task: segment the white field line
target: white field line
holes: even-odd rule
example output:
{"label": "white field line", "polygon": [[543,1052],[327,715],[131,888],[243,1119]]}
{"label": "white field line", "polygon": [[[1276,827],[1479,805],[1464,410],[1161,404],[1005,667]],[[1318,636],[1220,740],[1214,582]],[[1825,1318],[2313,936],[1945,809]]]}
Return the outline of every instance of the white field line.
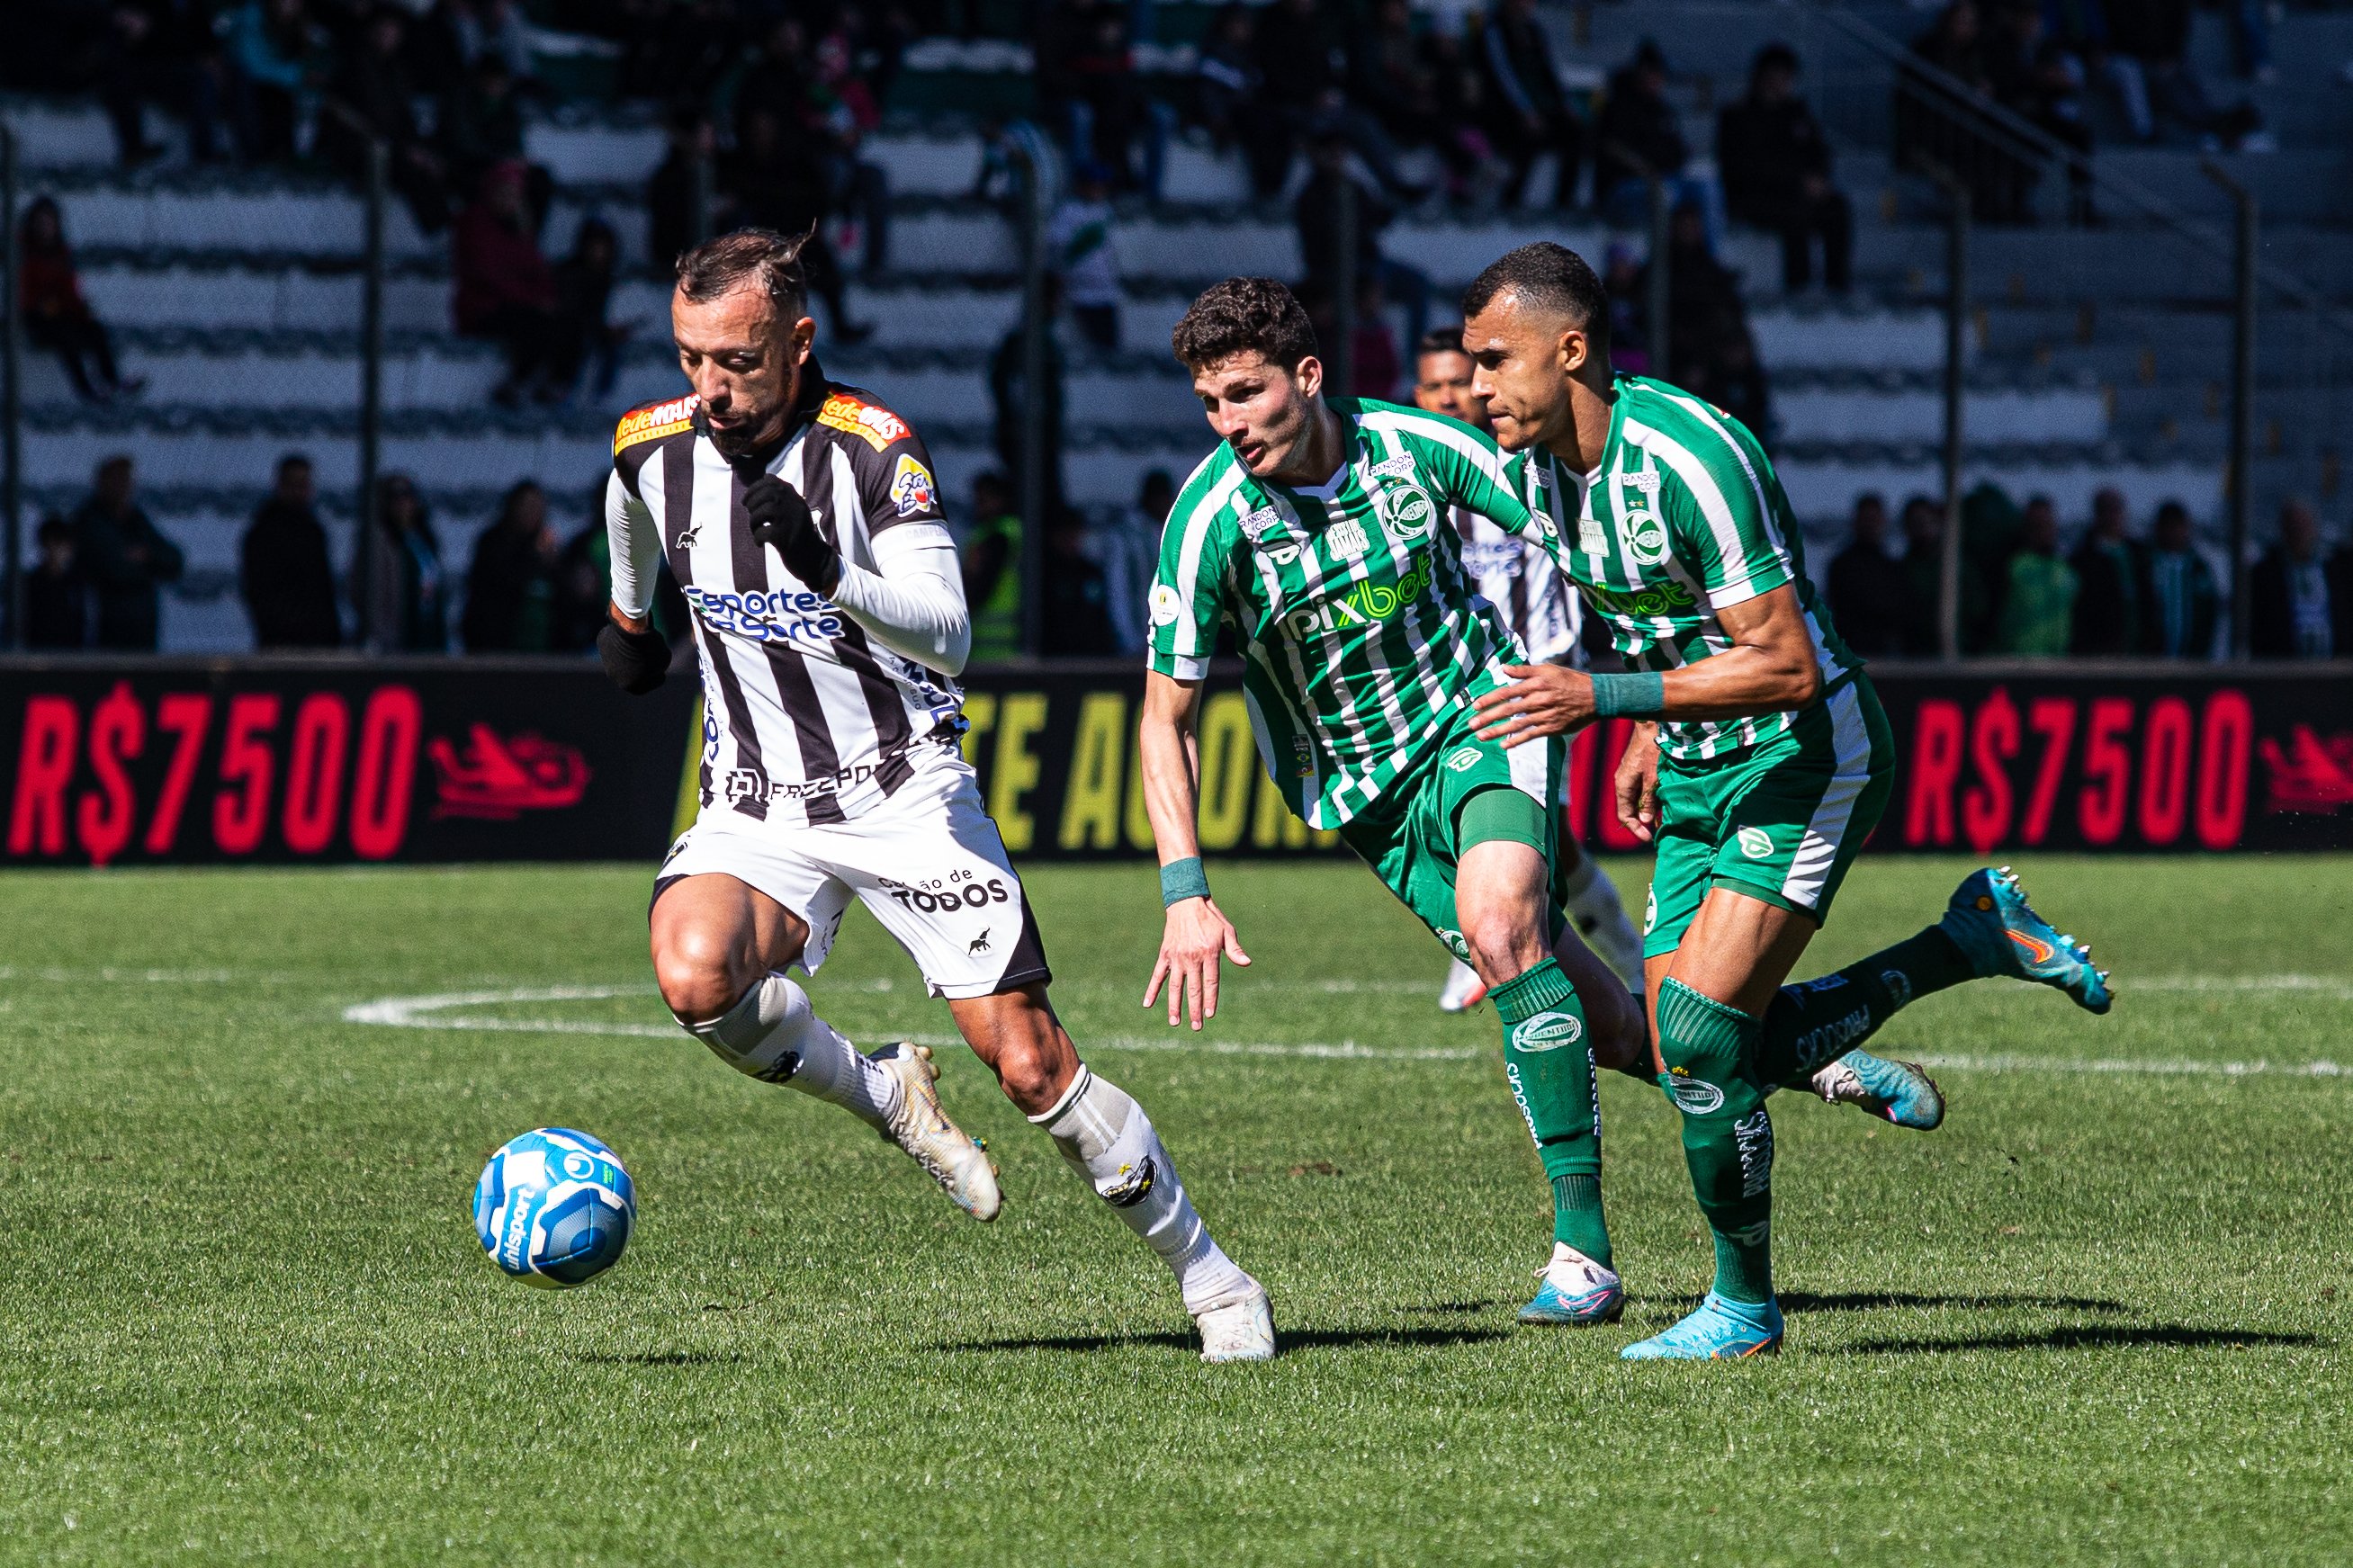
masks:
{"label": "white field line", "polygon": [[[505,988],[380,998],[343,1008],[343,1021],[382,1026],[451,1031],[470,1030],[672,1039],[681,1032],[673,1026],[629,1021],[516,1016],[452,1011],[470,1007],[647,997],[655,994],[650,986],[602,984]],[[2336,1062],[2206,1061],[2183,1058],[2089,1058],[1998,1053],[1931,1055],[1921,1059],[1935,1069],[1997,1073],[2057,1072],[2151,1076],[2335,1078],[2353,1075],[2353,1066]],[[1174,1031],[1166,1036],[1091,1036],[1087,1048],[1323,1059],[1470,1060],[1488,1055],[1482,1047],[1416,1047],[1366,1045],[1348,1038],[1336,1042],[1255,1042],[1219,1040]],[[2152,993],[2265,992],[2353,997],[2353,980],[2289,974],[2274,976],[2155,977],[2136,983],[2133,990]],[[913,1034],[903,1037],[913,1043],[944,1047],[961,1043],[955,1035]],[[1322,983],[1293,983],[1284,989],[1324,989]]]}

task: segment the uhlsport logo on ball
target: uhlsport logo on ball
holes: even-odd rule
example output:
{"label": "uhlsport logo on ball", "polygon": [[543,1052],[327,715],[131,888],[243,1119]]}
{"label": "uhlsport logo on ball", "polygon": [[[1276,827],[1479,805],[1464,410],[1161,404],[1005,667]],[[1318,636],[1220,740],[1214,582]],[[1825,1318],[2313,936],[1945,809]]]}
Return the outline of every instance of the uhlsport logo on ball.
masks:
{"label": "uhlsport logo on ball", "polygon": [[507,1275],[543,1289],[570,1289],[586,1283],[620,1260],[635,1221],[634,1184],[615,1152],[598,1139],[567,1128],[543,1128],[517,1136],[492,1153],[479,1180],[474,1195],[474,1217],[479,1239],[493,1262]]}

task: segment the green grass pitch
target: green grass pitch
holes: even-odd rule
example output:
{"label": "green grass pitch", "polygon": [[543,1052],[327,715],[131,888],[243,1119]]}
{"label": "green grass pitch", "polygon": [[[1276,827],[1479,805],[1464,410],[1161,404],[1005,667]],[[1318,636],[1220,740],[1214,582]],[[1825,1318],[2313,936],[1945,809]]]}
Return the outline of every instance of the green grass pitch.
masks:
{"label": "green grass pitch", "polygon": [[[2353,860],[2025,860],[2037,903],[2115,966],[2120,1003],[2101,1021],[2042,989],[1994,981],[1924,1001],[1881,1036],[1883,1050],[1942,1058],[1952,1118],[1924,1136],[1784,1094],[1777,1225],[1788,1351],[1756,1364],[1625,1366],[1617,1351],[1688,1308],[1708,1270],[1668,1105],[1629,1079],[1604,1083],[1609,1208],[1633,1299],[1623,1327],[1580,1333],[1514,1325],[1550,1237],[1545,1187],[1503,1082],[1492,1014],[1445,1019],[1430,1005],[1444,957],[1354,865],[1212,868],[1256,963],[1200,1041],[1136,1005],[1160,924],[1149,871],[1131,867],[1033,871],[1060,1005],[1083,1049],[1155,1116],[1208,1223],[1273,1292],[1286,1351],[1271,1366],[1203,1368],[1166,1272],[1071,1177],[961,1048],[942,1048],[949,1102],[1001,1157],[1008,1206],[992,1227],[958,1216],[904,1159],[829,1107],[738,1077],[664,1024],[643,951],[644,868],[0,878],[0,1563],[2346,1563],[2353,1552],[2353,1380],[2342,1357],[2353,1298]],[[552,1296],[499,1278],[472,1237],[470,1185],[496,1142],[549,1122],[606,1137],[637,1178],[641,1223],[627,1260],[587,1289]],[[812,991],[861,1043],[948,1030],[898,951],[861,914]],[[1869,860],[1859,868],[1803,976],[1916,930],[1966,868],[1958,861]],[[405,1028],[344,1021],[346,1008],[388,998],[395,1016],[541,1026]]]}

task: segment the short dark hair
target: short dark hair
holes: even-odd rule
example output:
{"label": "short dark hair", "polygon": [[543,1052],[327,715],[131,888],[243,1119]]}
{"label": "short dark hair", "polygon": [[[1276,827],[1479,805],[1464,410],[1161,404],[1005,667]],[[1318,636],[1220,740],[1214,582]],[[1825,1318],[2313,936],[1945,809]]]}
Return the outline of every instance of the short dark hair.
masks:
{"label": "short dark hair", "polygon": [[1607,344],[1609,334],[1609,299],[1600,279],[1582,257],[1557,243],[1544,241],[1524,246],[1508,252],[1483,269],[1466,289],[1461,304],[1465,321],[1483,310],[1501,294],[1510,292],[1521,300],[1567,313],[1598,343]]}
{"label": "short dark hair", "polygon": [[1424,332],[1416,344],[1416,358],[1435,354],[1465,354],[1460,326],[1451,326],[1433,329]]}
{"label": "short dark hair", "polygon": [[789,237],[769,227],[745,227],[712,238],[679,255],[675,266],[677,286],[690,301],[702,303],[720,298],[747,279],[756,279],[783,319],[796,321],[806,312],[807,276],[801,255],[815,231]]}
{"label": "short dark hair", "polygon": [[1245,352],[1257,351],[1270,363],[1290,371],[1318,352],[1314,329],[1305,310],[1286,285],[1269,278],[1238,277],[1219,283],[1200,295],[1174,329],[1171,344],[1176,359],[1196,371]]}
{"label": "short dark hair", "polygon": [[276,471],[281,476],[290,469],[297,468],[310,469],[313,467],[311,459],[304,454],[298,452],[290,452],[281,457],[277,463]]}

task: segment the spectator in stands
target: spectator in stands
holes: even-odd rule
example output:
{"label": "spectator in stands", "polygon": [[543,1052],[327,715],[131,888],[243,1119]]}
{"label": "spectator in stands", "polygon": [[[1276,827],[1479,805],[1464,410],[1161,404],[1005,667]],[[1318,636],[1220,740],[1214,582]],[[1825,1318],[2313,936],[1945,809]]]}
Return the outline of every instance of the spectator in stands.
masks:
{"label": "spectator in stands", "polygon": [[1231,2],[1217,10],[1198,55],[1193,87],[1192,114],[1195,122],[1208,133],[1213,149],[1220,154],[1238,148],[1245,163],[1254,195],[1262,201],[1275,196],[1284,183],[1293,149],[1293,136],[1283,119],[1267,100],[1256,54],[1256,26],[1250,7]]}
{"label": "spectator in stands", "polygon": [[249,163],[290,163],[297,154],[297,132],[307,98],[323,80],[325,43],[323,31],[313,23],[305,0],[248,0],[227,17],[226,50],[228,64],[231,113],[242,157]]}
{"label": "spectator in stands", "polygon": [[1021,586],[1022,521],[1014,511],[1014,490],[1003,474],[991,470],[977,476],[973,486],[975,521],[960,552],[962,582],[972,624],[971,661],[1000,661],[1021,652]]}
{"label": "spectator in stands", "polygon": [[1586,130],[1564,87],[1546,30],[1538,18],[1535,0],[1493,0],[1483,18],[1480,47],[1487,80],[1485,129],[1493,144],[1509,167],[1502,198],[1508,206],[1520,205],[1535,162],[1546,152],[1555,155],[1557,170],[1551,205],[1563,210],[1574,206]]}
{"label": "spectator in stands", "polygon": [[1950,0],[1929,28],[1912,41],[1911,56],[1919,67],[1899,68],[1895,98],[1894,146],[1896,166],[1936,178],[1958,180],[1970,190],[1973,216],[1986,223],[2015,222],[2023,174],[2010,138],[1974,106],[1974,98],[1993,99],[1995,83],[1988,63],[1988,48],[1977,0]]}
{"label": "spectator in stands", "polygon": [[[733,197],[718,186],[716,176],[718,155],[714,128],[698,110],[688,108],[674,111],[667,122],[667,154],[647,183],[645,203],[648,223],[649,260],[663,270],[701,238],[734,228]],[[697,202],[707,199],[712,205],[709,214],[697,215]]]}
{"label": "spectator in stands", "polygon": [[1073,163],[1096,162],[1111,172],[1119,189],[1152,193],[1157,157],[1147,149],[1147,174],[1139,178],[1133,164],[1134,145],[1150,130],[1151,115],[1135,74],[1126,15],[1109,0],[1051,0],[1042,7],[1036,47],[1037,91],[1048,121],[1060,134],[1067,154]]}
{"label": "spectator in stands", "polygon": [[97,467],[92,494],[70,517],[75,553],[92,588],[96,612],[95,647],[111,651],[154,651],[160,640],[160,585],[180,580],[185,562],[180,548],[159,531],[136,501],[132,459],[124,454],[105,458]]}
{"label": "spectator in stands", "polygon": [[808,235],[799,253],[809,292],[824,305],[830,336],[837,342],[856,343],[871,334],[872,327],[851,319],[846,299],[845,279],[825,227],[833,200],[832,185],[815,139],[787,135],[786,123],[772,108],[754,104],[740,114],[736,146],[719,162],[718,177],[734,222],[770,228],[786,235]]}
{"label": "spectator in stands", "polygon": [[519,162],[509,161],[493,166],[482,177],[479,195],[458,218],[452,239],[454,275],[453,316],[460,335],[499,342],[504,353],[508,372],[491,395],[503,406],[516,407],[528,396],[553,403],[565,394],[559,361],[562,346],[554,274],[541,250],[528,214],[525,171]]}
{"label": "spectator in stands", "polygon": [[2118,657],[2136,653],[2141,647],[2142,605],[2147,589],[2147,571],[2141,545],[2128,537],[2126,504],[2120,491],[2104,487],[2093,496],[2091,527],[2070,560],[2080,582],[2071,651],[2079,656]]}
{"label": "spectator in stands", "polygon": [[1769,379],[1756,353],[1754,340],[1743,316],[1737,331],[1727,331],[1718,344],[1707,374],[1711,401],[1746,426],[1769,451],[1776,444],[1777,433],[1771,406]]}
{"label": "spectator in stands", "polygon": [[[2047,36],[2041,0],[2002,0],[1984,53],[1986,71],[1995,101],[2063,146],[2088,158],[2094,142],[2082,100],[2082,65]],[[2013,221],[2031,222],[2031,196],[2041,160],[2020,156],[2005,160],[2012,185],[2000,197],[2007,216]],[[2089,165],[2071,162],[2066,168],[2071,221],[2087,222],[2093,215]]]}
{"label": "spectator in stands", "polygon": [[[1447,169],[1449,195],[1459,203],[1483,205],[1509,172],[1488,135],[1496,89],[1486,71],[1482,38],[1471,38],[1435,25],[1420,33],[1420,47],[1443,133],[1435,145]],[[1565,199],[1556,188],[1556,204],[1566,205],[1575,199],[1573,181]]]}
{"label": "spectator in stands", "polygon": [[25,625],[24,646],[32,650],[79,650],[90,644],[90,587],[77,557],[73,530],[63,518],[53,514],[43,518],[36,531],[37,559],[25,574],[23,589]]}
{"label": "spectator in stands", "polygon": [[509,0],[441,0],[434,8],[434,19],[447,37],[449,53],[462,72],[488,59],[497,61],[512,79],[519,83],[533,81],[535,68],[522,8]]}
{"label": "spectator in stands", "polygon": [[260,503],[240,542],[239,588],[259,650],[333,647],[342,643],[342,631],[326,532],[317,514],[312,465],[305,456],[290,453],[279,461],[272,493]]}
{"label": "spectator in stands", "polygon": [[1406,179],[1397,165],[1395,146],[1376,118],[1346,95],[1346,41],[1339,8],[1324,6],[1319,0],[1275,0],[1261,10],[1256,23],[1257,65],[1265,87],[1264,101],[1287,129],[1283,163],[1288,164],[1290,148],[1324,135],[1337,135],[1365,165],[1390,201],[1410,206],[1429,196],[1431,188]]}
{"label": "spectator in stands", "polygon": [[1108,610],[1108,590],[1104,572],[1086,552],[1085,518],[1075,509],[1066,508],[1057,514],[1048,535],[1043,574],[1042,653],[1050,657],[1108,657],[1116,650]]}
{"label": "spectator in stands", "polygon": [[1896,655],[1903,651],[1907,591],[1905,569],[1885,552],[1887,517],[1884,499],[1876,492],[1865,492],[1855,500],[1852,516],[1850,542],[1828,565],[1827,589],[1832,618],[1843,640],[1858,654],[1867,658]]}
{"label": "spectator in stands", "polygon": [[1612,75],[1594,131],[1594,194],[1596,205],[1615,221],[1630,222],[1648,208],[1647,181],[1655,178],[1679,183],[1689,154],[1675,110],[1665,96],[1669,65],[1657,42],[1644,38],[1630,61]]}
{"label": "spectator in stands", "polygon": [[156,158],[163,149],[145,138],[144,110],[151,102],[183,121],[188,132],[192,158],[203,163],[216,155],[216,125],[223,72],[209,5],[180,0],[110,0],[99,95],[111,122],[121,163],[130,168]]}
{"label": "spectator in stands", "polygon": [[581,221],[571,253],[554,268],[556,346],[552,374],[567,390],[576,387],[583,366],[591,368],[587,390],[597,398],[608,394],[617,376],[620,349],[631,332],[628,324],[609,324],[607,319],[617,265],[617,240],[611,225],[593,216]]}
{"label": "spectator in stands", "polygon": [[364,601],[361,604],[362,637],[394,652],[440,653],[448,651],[447,586],[439,542],[429,515],[409,476],[394,472],[379,479],[375,531],[370,543]]}
{"label": "spectator in stands", "polygon": [[44,195],[30,203],[19,223],[19,310],[26,342],[58,356],[78,395],[86,401],[102,403],[140,393],[145,381],[121,376],[107,331],[84,300],[72,254],[63,234],[60,210],[55,200]]}
{"label": "spectator in stands", "polygon": [[1148,636],[1148,594],[1156,572],[1162,533],[1175,498],[1175,484],[1167,469],[1154,468],[1145,473],[1135,502],[1123,510],[1115,521],[1092,536],[1091,555],[1104,571],[1107,604],[1116,650],[1124,655],[1142,652]]}
{"label": "spectator in stands", "polygon": [[[1677,206],[1671,217],[1668,236],[1667,366],[1653,364],[1651,373],[1710,400],[1725,386],[1750,379],[1756,363],[1752,346],[1743,353],[1749,335],[1738,276],[1715,258],[1709,238],[1704,211],[1696,202],[1686,201]],[[1635,296],[1647,303],[1649,297],[1649,265],[1646,261],[1635,279]]]}
{"label": "spectator in stands", "polygon": [[[438,128],[438,142],[453,187],[460,191],[479,191],[483,176],[497,163],[523,162],[524,132],[521,100],[506,60],[495,53],[484,53],[472,62],[455,89],[442,100]],[[543,170],[526,174],[526,190],[534,232],[543,221],[552,194],[552,183]]]}
{"label": "spectator in stands", "polygon": [[1646,278],[1639,251],[1628,240],[1611,239],[1606,247],[1602,280],[1610,310],[1610,353],[1614,369],[1630,374],[1664,374],[1664,366],[1652,367],[1648,351]]}
{"label": "spectator in stands", "polygon": [[1073,172],[1071,193],[1052,214],[1046,239],[1070,313],[1082,336],[1101,350],[1114,352],[1120,347],[1119,316],[1122,296],[1113,237],[1113,214],[1109,201],[1110,172],[1098,163],[1082,163]]}
{"label": "spectator in stands", "polygon": [[554,647],[557,543],[549,524],[545,497],[538,484],[525,479],[512,486],[503,498],[498,518],[477,540],[468,577],[460,634],[467,652],[547,652]]}
{"label": "spectator in stands", "polygon": [[1760,50],[1754,60],[1746,95],[1721,110],[1715,145],[1726,208],[1734,219],[1779,235],[1783,246],[1782,289],[1793,294],[1808,289],[1813,280],[1812,252],[1817,237],[1822,251],[1822,280],[1832,292],[1843,293],[1850,286],[1853,218],[1848,198],[1832,184],[1831,145],[1809,105],[1796,91],[1799,64],[1793,49],[1776,42]]}
{"label": "spectator in stands", "polygon": [[[884,165],[860,157],[861,141],[881,124],[880,102],[866,78],[860,73],[853,52],[851,16],[846,15],[818,41],[816,79],[810,92],[807,121],[829,181],[833,209],[849,219],[860,237],[859,265],[871,275],[886,265],[891,191]],[[1165,139],[1158,132],[1147,145],[1145,191],[1156,197]],[[1150,124],[1159,126],[1157,105],[1146,104]]]}
{"label": "spectator in stands", "polygon": [[2300,499],[2291,499],[2282,506],[2279,541],[2252,566],[2249,582],[2249,651],[2254,658],[2325,659],[2353,653],[2353,557],[2341,550],[2332,558],[2323,558],[2318,521],[2310,506]]}
{"label": "spectator in stands", "polygon": [[2215,574],[2193,542],[2191,518],[2180,501],[2169,499],[2158,508],[2147,560],[2147,613],[2143,619],[2143,651],[2158,657],[2200,659],[2211,658],[2220,606]]}
{"label": "spectator in stands", "polygon": [[2160,121],[2170,121],[2193,136],[2233,148],[2243,146],[2262,131],[2262,115],[2245,100],[2227,107],[2216,105],[2189,60],[2192,7],[2189,0],[2129,0],[2110,8],[2107,22],[2112,52],[2108,66],[2126,118],[2135,135],[2145,142],[2158,139]]}
{"label": "spectator in stands", "polygon": [[1408,313],[1408,335],[1417,342],[1427,322],[1430,279],[1418,269],[1383,255],[1379,235],[1395,220],[1396,213],[1387,201],[1356,179],[1352,167],[1350,141],[1337,126],[1325,126],[1311,142],[1312,173],[1293,204],[1307,290],[1333,300],[1341,270],[1344,200],[1353,199],[1355,270],[1358,279],[1377,283],[1382,300],[1403,307]]}
{"label": "spectator in stands", "polygon": [[610,597],[610,547],[607,528],[601,516],[595,516],[565,542],[556,561],[552,647],[554,651],[577,652],[591,649],[607,617]]}
{"label": "spectator in stands", "polygon": [[1043,452],[1041,484],[1046,516],[1058,511],[1063,504],[1062,458],[1065,433],[1064,410],[1065,359],[1056,323],[1060,306],[1059,279],[1050,272],[1044,288],[1043,384],[1034,396],[1027,384],[1024,320],[1018,320],[993,352],[987,372],[994,415],[993,439],[1009,495],[1021,497],[1024,491],[1025,427],[1035,419]]}
{"label": "spectator in stands", "polygon": [[[388,181],[408,208],[418,230],[429,236],[440,233],[449,223],[449,184],[445,163],[425,141],[416,117],[416,93],[403,59],[406,24],[402,12],[388,4],[372,14],[360,32],[360,41],[332,82],[317,131],[319,153],[356,184],[366,181],[368,139],[381,140],[388,146]],[[338,104],[356,117],[356,127],[334,110]]]}
{"label": "spectator in stands", "polygon": [[2073,631],[2073,611],[2079,585],[2073,570],[2060,554],[2058,521],[2052,501],[2046,496],[2031,496],[2024,509],[2021,542],[2010,559],[1997,621],[1996,650],[2012,657],[2053,658],[2064,655],[2070,647]]}
{"label": "spectator in stands", "polygon": [[[1942,654],[1940,622],[1943,540],[1947,522],[1944,506],[1927,496],[1915,494],[1906,499],[1900,516],[1906,546],[1901,563],[1905,585],[1902,602],[1903,652],[1906,657],[1936,658]],[[1964,573],[1965,592],[1968,581]]]}

